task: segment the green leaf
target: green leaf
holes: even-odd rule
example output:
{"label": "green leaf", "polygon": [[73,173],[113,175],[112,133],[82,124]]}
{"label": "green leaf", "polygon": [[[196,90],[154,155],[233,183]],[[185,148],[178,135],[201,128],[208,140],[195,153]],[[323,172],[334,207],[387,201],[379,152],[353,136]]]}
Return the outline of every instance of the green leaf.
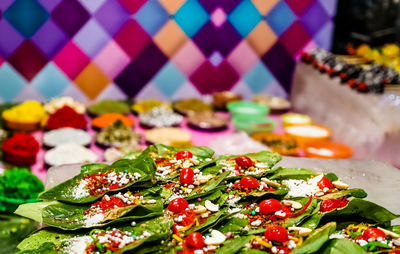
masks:
{"label": "green leaf", "polygon": [[213,214],[210,215],[203,223],[196,227],[192,227],[191,229],[186,232],[187,235],[191,233],[196,231],[201,232],[206,230],[212,226],[218,223],[218,221],[221,221],[232,215],[229,214],[225,212],[229,209],[228,208],[224,208],[222,209],[221,209],[217,212]]}
{"label": "green leaf", "polygon": [[213,192],[218,190],[218,188],[217,188],[225,179],[230,173],[231,172],[225,172],[218,175],[211,179],[206,183],[197,188],[193,189],[189,196],[186,197],[187,200],[192,200],[192,199],[207,195]]}
{"label": "green leaf", "polygon": [[302,221],[301,227],[303,227],[313,229],[317,228],[320,222],[324,215],[325,214],[319,213],[315,213],[317,214],[314,214],[303,222]]}
{"label": "green leaf", "polygon": [[[284,227],[289,227],[291,226],[300,224],[301,222],[312,215],[316,208],[318,203],[316,199],[312,199],[311,203],[303,213],[296,217],[292,217],[285,220],[283,224]],[[295,201],[299,202],[304,206],[309,200],[309,198],[302,198]]]}
{"label": "green leaf", "polygon": [[271,180],[276,180],[293,179],[306,180],[312,177],[317,175],[317,173],[313,171],[307,169],[299,168],[281,168],[281,167],[275,171],[273,175],[268,178]]}
{"label": "green leaf", "polygon": [[109,166],[109,165],[101,163],[92,163],[90,164],[86,164],[81,166],[81,173],[86,173],[97,172],[99,170],[103,170],[101,169],[108,168]]}
{"label": "green leaf", "polygon": [[133,174],[138,173],[142,176],[135,181],[131,181],[125,186],[121,188],[115,189],[112,191],[117,191],[121,190],[138,183],[152,180],[155,173],[155,166],[153,160],[148,156],[140,156],[140,158],[133,160],[124,160],[118,161],[111,166],[103,168],[98,167],[97,164],[92,169],[88,166],[81,173],[73,178],[66,181],[40,194],[39,198],[45,200],[56,200],[73,203],[88,203],[96,200],[102,197],[106,193],[96,196],[91,195],[88,193],[77,198],[74,194],[74,190],[83,178],[94,173],[103,172],[127,172]]}
{"label": "green leaf", "polygon": [[14,213],[21,216],[28,218],[41,223],[42,221],[42,212],[45,207],[52,204],[56,204],[59,202],[55,201],[49,201],[45,202],[28,203],[20,205]]}
{"label": "green leaf", "polygon": [[344,208],[336,209],[327,213],[325,213],[325,217],[331,218],[333,217],[337,217],[343,220],[346,218],[353,219],[356,217],[362,218],[381,224],[392,221],[400,216],[395,214],[394,214],[389,211],[383,207],[371,202],[363,199],[353,198]]}
{"label": "green leaf", "polygon": [[228,240],[223,243],[222,247],[221,247],[217,249],[216,254],[229,254],[238,252],[241,249],[248,243],[250,242],[252,236],[241,236],[243,237],[239,237],[231,239]]}
{"label": "green leaf", "polygon": [[318,198],[324,200],[331,199],[336,199],[347,196],[350,196],[358,198],[363,198],[367,197],[367,193],[362,189],[347,189],[349,190],[344,190],[332,193],[327,194],[323,196],[322,196]]}
{"label": "green leaf", "polygon": [[334,222],[330,222],[322,227],[317,229],[308,236],[301,246],[295,248],[291,253],[292,254],[297,254],[314,253],[318,251],[323,245],[325,242],[329,240],[329,235],[333,233],[335,231],[336,227],[336,223]]}
{"label": "green leaf", "polygon": [[27,250],[18,252],[18,254],[56,254],[60,252],[56,250],[56,246],[53,243],[47,242],[45,243],[44,243],[36,249]]}
{"label": "green leaf", "polygon": [[350,254],[348,253],[355,254],[366,254],[367,252],[361,247],[355,243],[347,239],[331,239],[321,248],[320,253],[323,254]]}
{"label": "green leaf", "polygon": [[332,173],[327,173],[323,175],[330,181],[333,182],[333,181],[337,181],[339,179],[336,174]]}
{"label": "green leaf", "polygon": [[219,227],[218,230],[223,233],[229,233],[227,232],[237,233],[241,232],[243,229],[243,228],[247,226],[249,222],[249,220],[247,219],[238,218],[234,217],[234,218],[229,219],[226,223]]}
{"label": "green leaf", "polygon": [[21,242],[18,244],[17,248],[22,251],[33,250],[37,249],[43,244],[48,242],[53,244],[57,246],[60,246],[63,240],[66,239],[71,238],[75,236],[80,236],[83,234],[81,233],[71,233],[57,229],[53,228],[45,228],[43,229],[38,231],[32,234],[26,238]]}

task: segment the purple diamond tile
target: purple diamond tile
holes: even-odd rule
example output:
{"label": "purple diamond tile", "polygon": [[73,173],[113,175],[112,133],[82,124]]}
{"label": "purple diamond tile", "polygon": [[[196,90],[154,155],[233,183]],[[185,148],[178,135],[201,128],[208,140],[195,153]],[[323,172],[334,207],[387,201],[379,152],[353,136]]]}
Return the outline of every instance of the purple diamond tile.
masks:
{"label": "purple diamond tile", "polygon": [[324,0],[319,0],[320,3],[324,8],[328,14],[332,17],[334,17],[336,12],[337,6],[337,0],[328,0],[330,1]]}
{"label": "purple diamond tile", "polygon": [[218,28],[214,26],[212,22],[208,22],[193,38],[193,40],[198,46],[206,56],[210,56],[214,51],[219,51],[223,56],[227,56],[231,51],[240,41],[241,37],[229,22],[225,22],[222,26]]}
{"label": "purple diamond tile", "polygon": [[90,13],[94,13],[108,0],[95,0],[97,1],[89,0],[80,0],[80,2]]}
{"label": "purple diamond tile", "polygon": [[94,58],[97,54],[107,43],[110,39],[110,37],[107,33],[98,23],[95,19],[90,19],[79,31],[75,36],[73,40],[79,45],[79,46],[89,57]]}
{"label": "purple diamond tile", "polygon": [[52,17],[56,24],[57,24],[65,31],[67,35],[71,37],[86,23],[89,18],[89,15],[85,8],[76,0],[64,0],[52,11]]}
{"label": "purple diamond tile", "polygon": [[120,30],[120,29],[126,22],[129,18],[129,15],[124,7],[116,0],[107,0],[107,2],[96,12],[95,17],[98,21],[108,33],[112,36]]}
{"label": "purple diamond tile", "polygon": [[212,53],[209,59],[210,63],[215,67],[218,67],[220,65],[224,58],[223,57],[218,51],[216,51]]}
{"label": "purple diamond tile", "polygon": [[307,9],[302,16],[302,22],[304,26],[304,27],[310,35],[315,35],[321,28],[321,27],[325,25],[328,20],[330,20],[329,16],[325,11],[325,9],[320,5],[321,4],[317,1]]}
{"label": "purple diamond tile", "polygon": [[318,46],[327,50],[331,50],[333,32],[334,28],[334,25],[332,21],[330,21],[326,23],[324,27],[321,28],[321,29],[314,37],[315,42],[319,45]]}
{"label": "purple diamond tile", "polygon": [[50,19],[35,33],[31,40],[46,54],[49,59],[53,58],[66,43],[67,43],[68,39],[67,35]]}
{"label": "purple diamond tile", "polygon": [[230,13],[237,5],[240,1],[241,0],[218,0],[220,1],[212,0],[199,0],[199,1],[208,12],[211,13],[218,7],[219,7],[223,8],[226,13]]}
{"label": "purple diamond tile", "polygon": [[292,77],[295,65],[294,61],[290,55],[280,43],[278,42],[261,58],[264,63],[285,89],[286,91],[290,91]]}
{"label": "purple diamond tile", "polygon": [[[3,12],[12,4],[14,0],[1,0],[0,3],[0,11],[4,11]],[[1,18],[1,14],[0,16]]]}
{"label": "purple diamond tile", "polygon": [[0,55],[4,58],[8,58],[14,51],[22,42],[24,39],[21,34],[16,31],[5,19],[1,19],[0,22]]}
{"label": "purple diamond tile", "polygon": [[116,84],[130,97],[135,96],[155,74],[165,64],[168,59],[152,41],[144,49],[136,58],[115,80]]}
{"label": "purple diamond tile", "polygon": [[291,25],[286,31],[286,32],[281,35],[280,40],[288,52],[293,56],[295,56],[300,49],[305,46],[306,43],[310,40],[310,36],[305,29],[301,23],[301,22],[297,21]]}
{"label": "purple diamond tile", "polygon": [[[295,14],[300,15],[316,0],[286,0],[286,1],[291,8],[294,12]],[[332,0],[328,0],[326,1],[330,1]]]}
{"label": "purple diamond tile", "polygon": [[230,90],[239,79],[238,73],[234,70],[230,64],[225,61],[218,66],[219,67],[214,67],[210,62],[206,61],[199,68],[199,69],[190,76],[190,79],[196,88],[203,94],[209,94],[220,91]]}
{"label": "purple diamond tile", "polygon": [[38,0],[38,1],[48,12],[52,12],[54,9],[62,0]]}

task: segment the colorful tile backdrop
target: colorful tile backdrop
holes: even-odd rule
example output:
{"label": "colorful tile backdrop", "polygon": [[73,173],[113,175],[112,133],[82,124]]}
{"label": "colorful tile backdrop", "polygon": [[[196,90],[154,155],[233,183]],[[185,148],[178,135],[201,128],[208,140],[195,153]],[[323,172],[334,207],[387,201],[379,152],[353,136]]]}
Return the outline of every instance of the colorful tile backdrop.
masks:
{"label": "colorful tile backdrop", "polygon": [[255,93],[267,92],[283,96],[289,91],[293,69],[300,51],[304,48],[319,45],[325,48],[330,48],[333,25],[332,18],[335,14],[336,0],[52,0],[0,0],[0,101],[19,101],[29,98],[45,100],[62,95],[69,95],[83,101],[88,101],[105,98],[149,97],[174,99],[230,89],[241,93],[248,97]]}

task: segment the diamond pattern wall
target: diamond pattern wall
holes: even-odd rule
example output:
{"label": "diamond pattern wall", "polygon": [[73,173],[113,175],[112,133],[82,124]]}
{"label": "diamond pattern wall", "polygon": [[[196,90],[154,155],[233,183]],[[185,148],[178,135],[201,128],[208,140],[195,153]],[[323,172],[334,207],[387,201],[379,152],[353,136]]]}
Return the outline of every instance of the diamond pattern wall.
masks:
{"label": "diamond pattern wall", "polygon": [[16,101],[29,98],[47,100],[55,96],[68,95],[84,101],[108,98],[149,97],[172,99],[211,93],[216,91],[229,89],[240,92],[249,97],[256,93],[267,92],[282,96],[290,92],[292,74],[296,60],[302,49],[318,45],[325,48],[330,48],[333,29],[332,19],[336,11],[336,0],[267,0],[95,0],[0,0],[0,101]]}

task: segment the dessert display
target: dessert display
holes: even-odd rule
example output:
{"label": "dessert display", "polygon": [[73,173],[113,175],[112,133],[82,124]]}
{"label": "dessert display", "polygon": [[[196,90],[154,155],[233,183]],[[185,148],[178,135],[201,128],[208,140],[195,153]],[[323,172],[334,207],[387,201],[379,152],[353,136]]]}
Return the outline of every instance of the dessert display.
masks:
{"label": "dessert display", "polygon": [[44,157],[44,162],[49,166],[56,166],[65,164],[82,163],[88,163],[97,161],[98,157],[94,152],[87,148],[83,146],[76,144],[70,143],[66,143],[57,146],[47,151]]}
{"label": "dessert display", "polygon": [[16,214],[41,222],[47,227],[28,236],[17,246],[20,251],[46,253],[178,253],[293,253],[340,253],[368,253],[395,253],[400,251],[399,226],[392,226],[391,222],[399,216],[374,203],[363,199],[368,195],[364,190],[352,188],[333,173],[319,173],[308,169],[275,167],[281,158],[279,154],[264,151],[252,154],[213,156],[213,151],[205,147],[190,147],[179,149],[166,146],[151,146],[131,159],[123,159],[110,164],[91,164],[83,165],[78,175],[47,190],[40,195],[41,202],[19,205]]}
{"label": "dessert display", "polygon": [[295,125],[293,126],[289,126],[284,128],[284,130],[286,134],[295,138],[299,144],[303,146],[311,142],[324,141],[328,140],[330,136],[330,130],[322,126],[316,125]]}
{"label": "dessert display", "polygon": [[272,114],[280,114],[288,111],[291,107],[291,103],[287,100],[281,97],[272,96],[268,95],[264,95],[260,94],[253,97],[253,102],[263,105],[269,108],[270,109]]}
{"label": "dessert display", "polygon": [[36,130],[40,128],[40,124],[43,118],[45,117],[46,113],[43,107],[39,102],[35,101],[27,101],[23,103],[12,107],[3,111],[2,116],[5,121],[5,126],[11,130],[27,132],[31,132]]}
{"label": "dessert display", "polygon": [[128,103],[127,102],[114,100],[107,99],[98,102],[90,106],[87,110],[90,114],[95,115],[101,115],[111,113],[124,114],[128,114],[130,111],[130,107]]}
{"label": "dessert display", "polygon": [[222,115],[214,112],[205,111],[205,112],[192,113],[188,115],[187,120],[188,127],[199,130],[214,131],[220,131],[226,129],[229,121],[228,117],[226,115]]}
{"label": "dessert display", "polygon": [[227,104],[231,102],[237,101],[241,101],[242,100],[242,96],[233,92],[229,91],[222,91],[224,92],[219,92],[213,93],[213,103],[214,107],[218,110],[223,110],[223,111],[227,110]]}
{"label": "dessert display", "polygon": [[76,101],[71,97],[58,97],[60,98],[55,98],[48,102],[44,107],[47,113],[52,114],[53,114],[57,111],[65,106],[67,106],[73,109],[79,114],[84,114],[86,109],[85,105]]}
{"label": "dessert display", "polygon": [[14,135],[6,140],[2,143],[3,159],[11,164],[25,166],[34,164],[36,161],[36,156],[39,151],[39,144],[34,137],[29,134],[21,133],[15,133]]}
{"label": "dessert display", "polygon": [[301,125],[310,125],[311,123],[311,118],[308,116],[303,114],[293,113],[287,113],[282,115],[282,121],[284,125],[284,126]]}
{"label": "dessert display", "polygon": [[119,120],[120,121],[126,126],[128,127],[132,127],[134,123],[134,121],[130,118],[121,114],[113,113],[108,113],[97,117],[92,120],[92,127],[98,129],[106,128],[107,127],[111,125],[115,122]]}
{"label": "dessert display", "polygon": [[135,102],[132,106],[133,113],[134,112],[138,114],[150,112],[153,108],[163,107],[166,108],[171,108],[170,104],[154,99],[148,99],[146,100]]}
{"label": "dessert display", "polygon": [[315,142],[308,144],[304,150],[305,152],[306,157],[324,158],[327,159],[346,159],[351,157],[352,153],[352,149],[349,147],[345,145],[333,142],[325,141],[321,141],[323,142]]}
{"label": "dessert display", "polygon": [[62,144],[71,143],[79,145],[86,146],[90,145],[90,144],[92,140],[91,136],[87,132],[80,129],[76,129],[68,127],[64,128],[62,128],[53,130],[46,132],[43,136],[43,142],[44,146],[49,147],[55,147]]}
{"label": "dessert display", "polygon": [[14,168],[11,170],[6,170],[3,175],[0,175],[0,212],[14,212],[17,207],[20,204],[39,201],[37,199],[40,192],[44,191],[44,186],[42,182],[34,175],[26,169],[21,168]]}
{"label": "dessert display", "polygon": [[209,111],[213,111],[213,109],[211,105],[207,103],[206,104],[203,100],[196,98],[187,98],[189,99],[184,99],[176,101],[172,104],[174,110],[179,113],[186,116],[192,113],[195,113]]}
{"label": "dessert display", "polygon": [[156,128],[146,131],[145,136],[146,141],[153,144],[161,144],[175,146],[185,146],[190,145],[191,141],[191,136],[190,132],[187,131],[179,128],[165,127],[163,128]]}
{"label": "dessert display", "polygon": [[47,129],[52,130],[69,127],[72,128],[81,129],[85,129],[87,125],[87,122],[84,115],[79,113],[69,106],[64,106],[59,109],[53,113],[49,115],[45,125]]}
{"label": "dessert display", "polygon": [[178,126],[182,122],[183,118],[182,116],[178,114],[173,112],[170,108],[162,107],[154,107],[151,111],[144,113],[139,114],[139,119],[141,126],[145,128],[166,127],[174,127]]}
{"label": "dessert display", "polygon": [[271,149],[271,151],[278,153],[282,155],[291,156],[298,156],[299,153],[296,139],[287,135],[282,135],[269,132],[259,132],[261,133],[256,133],[252,135],[253,139],[260,142],[265,145]]}
{"label": "dessert display", "polygon": [[103,129],[96,134],[96,143],[102,147],[133,147],[138,146],[138,144],[140,137],[132,128],[125,125],[121,120],[117,120],[109,126]]}

